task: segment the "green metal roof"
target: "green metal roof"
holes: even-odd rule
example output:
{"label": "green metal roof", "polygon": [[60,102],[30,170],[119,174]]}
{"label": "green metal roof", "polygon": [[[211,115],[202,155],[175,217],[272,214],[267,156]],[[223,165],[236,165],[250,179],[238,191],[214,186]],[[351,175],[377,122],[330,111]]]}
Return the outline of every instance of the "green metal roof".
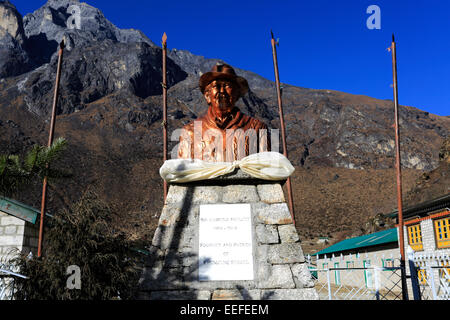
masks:
{"label": "green metal roof", "polygon": [[333,245],[318,252],[312,255],[329,254],[349,250],[373,246],[383,244],[394,242],[398,242],[397,228],[393,228],[391,229],[385,230],[370,234],[344,240]]}
{"label": "green metal roof", "polygon": [[15,200],[10,199],[5,197],[0,197],[0,211],[14,216],[18,218],[29,222],[35,224],[38,216],[40,215],[40,211],[34,208]]}

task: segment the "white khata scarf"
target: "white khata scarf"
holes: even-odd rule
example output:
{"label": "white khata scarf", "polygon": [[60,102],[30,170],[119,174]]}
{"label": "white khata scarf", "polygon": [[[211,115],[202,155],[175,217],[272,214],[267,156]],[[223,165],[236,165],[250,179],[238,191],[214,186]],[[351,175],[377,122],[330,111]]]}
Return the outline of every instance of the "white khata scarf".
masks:
{"label": "white khata scarf", "polygon": [[262,152],[249,155],[240,160],[232,162],[208,162],[197,159],[173,159],[165,161],[159,171],[161,176],[165,181],[181,183],[201,180],[212,179],[233,172],[236,168],[240,168],[244,172],[256,178],[267,180],[281,180],[285,179],[291,175],[295,169],[287,158],[283,155],[277,152]]}

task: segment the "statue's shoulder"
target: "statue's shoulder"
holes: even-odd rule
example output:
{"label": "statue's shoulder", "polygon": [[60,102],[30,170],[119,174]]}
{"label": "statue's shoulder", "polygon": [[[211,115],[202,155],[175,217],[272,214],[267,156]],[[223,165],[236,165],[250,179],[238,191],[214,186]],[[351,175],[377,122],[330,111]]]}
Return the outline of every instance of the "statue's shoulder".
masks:
{"label": "statue's shoulder", "polygon": [[194,127],[194,121],[195,120],[191,121],[184,125],[183,128],[185,130],[192,131]]}
{"label": "statue's shoulder", "polygon": [[262,129],[268,129],[268,126],[262,121],[256,118],[245,115],[249,118],[246,120],[250,123],[250,127],[257,130]]}
{"label": "statue's shoulder", "polygon": [[182,129],[186,132],[187,132],[191,135],[193,135],[194,129],[194,125],[195,121],[201,121],[202,124],[206,119],[205,115],[204,115],[192,120],[186,124],[184,125]]}

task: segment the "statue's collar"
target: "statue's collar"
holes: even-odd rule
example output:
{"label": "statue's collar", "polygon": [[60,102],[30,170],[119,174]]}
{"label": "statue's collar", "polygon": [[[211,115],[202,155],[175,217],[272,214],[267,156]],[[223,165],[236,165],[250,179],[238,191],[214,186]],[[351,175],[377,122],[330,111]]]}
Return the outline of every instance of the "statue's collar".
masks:
{"label": "statue's collar", "polygon": [[222,118],[218,117],[214,112],[213,108],[209,107],[208,109],[207,116],[207,120],[209,125],[212,125],[217,128],[224,130],[224,129],[228,129],[234,126],[234,125],[240,118],[241,114],[240,110],[236,107],[233,108],[229,114]]}

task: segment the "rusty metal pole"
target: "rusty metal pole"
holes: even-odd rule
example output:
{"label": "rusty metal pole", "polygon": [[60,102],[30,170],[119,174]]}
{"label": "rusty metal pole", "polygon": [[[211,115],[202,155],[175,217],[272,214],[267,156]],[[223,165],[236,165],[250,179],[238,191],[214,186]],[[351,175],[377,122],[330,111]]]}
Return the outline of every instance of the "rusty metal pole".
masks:
{"label": "rusty metal pole", "polygon": [[399,116],[398,103],[397,69],[396,52],[396,46],[395,42],[394,35],[392,35],[392,42],[391,46],[392,56],[393,82],[394,103],[395,121],[395,133],[396,155],[396,171],[397,193],[398,214],[399,228],[399,243],[401,259],[400,261],[401,269],[402,292],[403,300],[408,300],[407,286],[406,279],[406,271],[404,243],[404,236],[402,202],[402,184],[401,167],[400,144]]}
{"label": "rusty metal pole", "polygon": [[[55,128],[56,112],[56,108],[58,99],[59,85],[61,73],[61,69],[63,54],[64,45],[64,41],[60,42],[58,56],[57,71],[54,92],[53,102],[50,125],[48,143],[48,147],[52,146],[53,141],[53,137]],[[41,208],[40,223],[38,245],[38,257],[41,257],[42,253],[43,230],[44,224],[44,218],[46,207],[47,180],[47,176],[44,177],[42,193]]]}
{"label": "rusty metal pole", "polygon": [[[274,68],[276,83],[277,94],[279,111],[280,122],[282,137],[283,153],[286,158],[288,158],[288,155],[286,141],[285,127],[283,111],[282,105],[281,90],[280,86],[278,66],[277,57],[276,47],[277,43],[274,38],[272,30],[271,33],[271,40],[273,59]],[[294,225],[295,225],[294,205],[293,200],[292,189],[290,177],[288,177],[286,182],[288,195],[288,203],[291,215]]]}
{"label": "rusty metal pole", "polygon": [[[167,72],[166,68],[167,52],[167,36],[164,32],[162,39],[162,77],[163,99],[163,120],[162,124],[163,128],[163,161],[165,162],[167,159]],[[167,181],[163,180],[164,196],[164,205],[166,200],[168,189]]]}

